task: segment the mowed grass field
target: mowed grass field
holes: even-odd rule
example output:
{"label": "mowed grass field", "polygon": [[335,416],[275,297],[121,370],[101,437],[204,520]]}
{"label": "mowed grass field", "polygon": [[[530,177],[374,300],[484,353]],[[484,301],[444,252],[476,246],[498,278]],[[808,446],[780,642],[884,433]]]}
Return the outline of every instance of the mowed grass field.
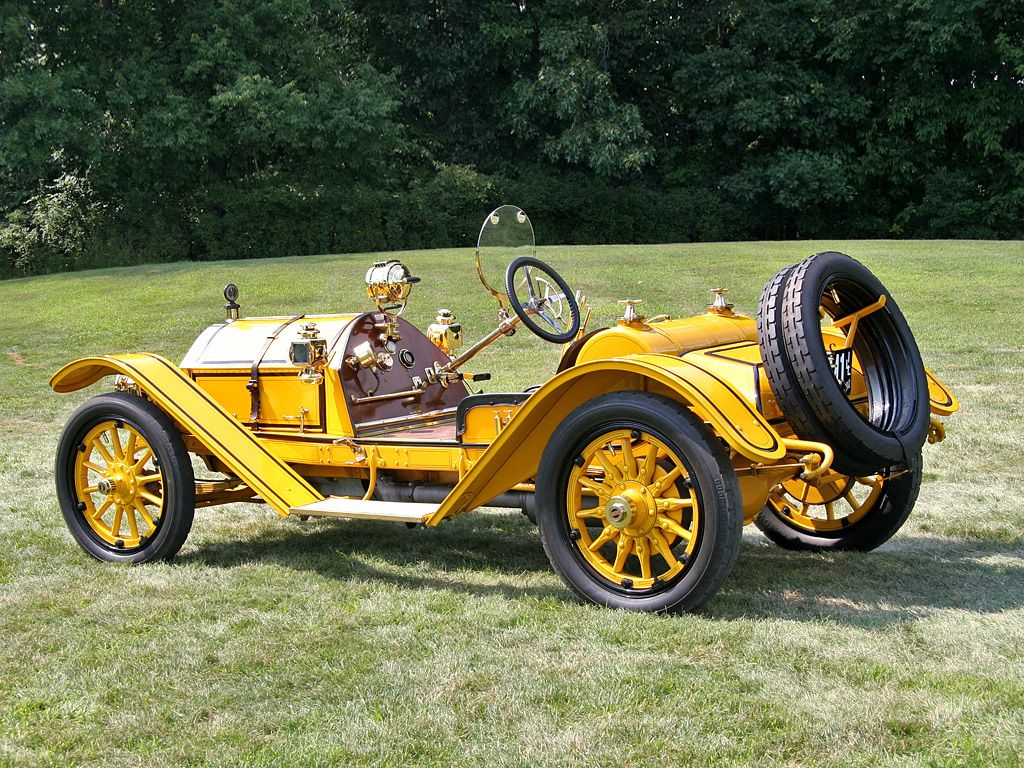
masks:
{"label": "mowed grass field", "polygon": [[[595,303],[595,325],[613,321],[619,298],[645,297],[644,313],[699,313],[715,287],[728,286],[738,309],[753,314],[760,290],[778,269],[826,247],[842,250],[865,262],[893,292],[915,332],[927,363],[959,394],[963,411],[947,420],[948,440],[925,450],[925,480],[916,510],[901,533],[874,553],[785,553],[748,527],[735,571],[725,587],[697,616],[634,615],[577,603],[550,570],[534,527],[519,513],[484,510],[431,530],[379,523],[281,520],[264,506],[235,505],[198,511],[190,539],[174,562],[131,568],[92,562],[67,534],[54,496],[53,453],[63,423],[75,407],[110,382],[73,395],[52,394],[46,380],[64,362],[92,353],[152,350],[178,361],[203,327],[222,318],[222,284],[236,281],[246,316],[368,309],[361,281],[373,254],[105,270],[0,283],[0,763],[14,765],[121,765],[658,766],[700,764],[809,765],[1019,765],[1024,748],[1024,330],[1024,243],[863,241],[550,248],[539,252]],[[472,340],[491,328],[494,307],[476,280],[470,249],[400,253],[423,282],[415,286],[408,318],[423,328],[441,305],[456,310]],[[472,369],[493,372],[489,391],[517,390],[551,376],[559,350],[522,331],[489,350]]]}

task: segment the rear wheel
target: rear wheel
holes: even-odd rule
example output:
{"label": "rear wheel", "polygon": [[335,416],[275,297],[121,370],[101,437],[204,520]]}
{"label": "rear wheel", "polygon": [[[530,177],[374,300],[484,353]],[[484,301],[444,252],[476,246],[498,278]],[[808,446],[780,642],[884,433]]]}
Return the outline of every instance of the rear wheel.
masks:
{"label": "rear wheel", "polygon": [[876,548],[893,536],[903,525],[914,507],[921,483],[922,471],[921,459],[919,454],[907,468],[891,468],[871,475],[856,477],[830,472],[812,483],[794,479],[778,485],[770,493],[767,503],[755,521],[756,526],[772,541],[786,549],[809,550],[837,549],[867,551]]}
{"label": "rear wheel", "polygon": [[166,415],[146,400],[128,393],[112,393],[91,398],[71,416],[59,440],[56,461],[57,496],[69,530],[83,550],[100,560],[137,563],[169,558],[179,551],[191,528],[194,513],[195,482],[190,459],[180,436]]}
{"label": "rear wheel", "polygon": [[638,392],[619,392],[596,398],[571,413],[556,430],[544,451],[537,480],[537,520],[541,539],[554,569],[576,594],[601,605],[645,611],[695,610],[717,591],[735,564],[742,532],[738,485],[733,468],[711,432],[684,407],[666,398]]}

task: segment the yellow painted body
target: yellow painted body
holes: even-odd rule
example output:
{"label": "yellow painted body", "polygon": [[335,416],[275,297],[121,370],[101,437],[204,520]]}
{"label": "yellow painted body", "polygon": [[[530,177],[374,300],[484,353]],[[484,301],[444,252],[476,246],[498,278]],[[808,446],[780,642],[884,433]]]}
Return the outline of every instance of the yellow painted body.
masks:
{"label": "yellow painted body", "polygon": [[632,323],[620,323],[597,334],[584,344],[576,363],[613,358],[633,354],[663,354],[677,356],[689,350],[702,349],[746,341],[756,341],[756,323],[750,318],[737,314],[729,316],[709,313],[693,317],[667,320],[649,325],[640,321]]}
{"label": "yellow painted body", "polygon": [[[120,374],[170,416],[183,432],[187,447],[220,470],[239,478],[281,515],[323,498],[309,478],[359,478],[373,482],[382,473],[401,479],[447,485],[453,489],[426,522],[428,526],[473,509],[535,477],[543,449],[557,426],[569,413],[599,395],[617,391],[653,392],[677,400],[692,410],[729,448],[740,478],[747,521],[764,505],[772,487],[807,470],[808,455],[829,460],[829,447],[795,440],[775,403],[762,368],[754,321],[744,316],[708,313],[697,317],[648,324],[621,324],[593,335],[581,347],[574,364],[550,379],[524,402],[478,406],[467,411],[464,432],[455,439],[453,410],[424,415],[423,424],[452,424],[452,440],[414,439],[408,427],[384,425],[372,432],[355,428],[350,418],[341,376],[344,341],[360,314],[312,316],[330,343],[322,380],[313,384],[299,379],[300,369],[288,361],[287,344],[296,335],[289,323],[267,349],[260,367],[260,422],[257,430],[248,426],[250,399],[245,385],[268,336],[289,318],[254,318],[217,324],[200,336],[179,368],[156,355],[137,354],[86,358],[66,365],[50,381],[57,392],[69,392],[90,385],[106,375]],[[947,416],[959,407],[953,395],[929,372],[932,411]]]}

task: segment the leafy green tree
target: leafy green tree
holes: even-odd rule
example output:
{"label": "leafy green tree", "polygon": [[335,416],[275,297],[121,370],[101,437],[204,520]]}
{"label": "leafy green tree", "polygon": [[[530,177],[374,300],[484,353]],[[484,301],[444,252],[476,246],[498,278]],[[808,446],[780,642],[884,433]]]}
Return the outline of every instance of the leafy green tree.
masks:
{"label": "leafy green tree", "polygon": [[0,275],[140,261],[274,255],[316,251],[470,244],[481,212],[493,203],[517,201],[529,208],[548,242],[851,236],[889,237],[1020,237],[1024,210],[1024,0],[838,0],[704,0],[684,5],[668,0],[452,0],[411,3],[394,0],[19,0],[0,6]]}

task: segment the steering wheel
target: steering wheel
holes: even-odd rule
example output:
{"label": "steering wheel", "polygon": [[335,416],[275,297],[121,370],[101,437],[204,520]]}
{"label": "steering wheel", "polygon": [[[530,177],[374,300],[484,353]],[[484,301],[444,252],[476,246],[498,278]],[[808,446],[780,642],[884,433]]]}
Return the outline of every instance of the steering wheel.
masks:
{"label": "steering wheel", "polygon": [[580,328],[580,313],[578,304],[573,293],[564,279],[547,264],[531,256],[522,256],[513,260],[506,269],[505,288],[512,308],[527,328],[544,340],[554,343],[563,344],[573,340]]}

